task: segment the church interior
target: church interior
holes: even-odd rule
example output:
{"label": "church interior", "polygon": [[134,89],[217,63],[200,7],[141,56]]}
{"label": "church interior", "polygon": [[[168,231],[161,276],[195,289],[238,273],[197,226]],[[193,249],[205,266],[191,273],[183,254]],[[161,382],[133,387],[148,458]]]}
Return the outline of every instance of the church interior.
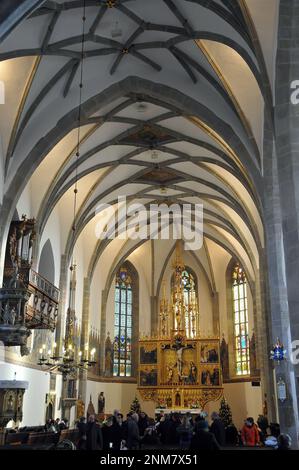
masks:
{"label": "church interior", "polygon": [[[11,430],[28,430],[27,441],[38,442],[47,422],[58,419],[67,423],[65,437],[74,435],[79,418],[93,416],[102,424],[117,411],[124,416],[137,405],[150,418],[173,413],[206,416],[207,421],[226,405],[237,430],[241,430],[247,417],[262,418],[280,427],[280,432],[291,437],[293,449],[298,448],[299,367],[292,353],[299,334],[299,190],[297,89],[299,85],[298,44],[299,0],[0,0],[0,447],[17,441]],[[143,226],[150,228],[153,207],[162,206],[168,215],[169,231],[166,237],[162,226],[140,237],[140,217],[135,217],[139,207],[145,207]],[[186,236],[195,225],[197,208],[202,210],[201,244],[191,249]],[[174,209],[182,210],[188,207],[190,219],[182,217],[182,229],[177,237]]]}

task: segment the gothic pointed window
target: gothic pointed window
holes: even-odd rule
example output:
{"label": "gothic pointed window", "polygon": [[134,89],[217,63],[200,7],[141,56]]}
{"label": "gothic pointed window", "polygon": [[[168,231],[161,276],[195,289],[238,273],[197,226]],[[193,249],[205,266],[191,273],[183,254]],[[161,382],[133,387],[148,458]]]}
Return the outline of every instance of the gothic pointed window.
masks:
{"label": "gothic pointed window", "polygon": [[234,268],[232,274],[232,288],[233,310],[235,351],[235,357],[236,375],[250,375],[250,363],[249,340],[248,310],[247,297],[247,282],[245,273],[242,267],[237,264]]}
{"label": "gothic pointed window", "polygon": [[[197,322],[198,298],[197,300],[197,278],[194,272],[188,267],[184,267],[181,276],[181,281],[183,290],[185,311],[185,329],[187,338],[194,338],[196,335],[198,327]],[[173,291],[175,282],[174,276],[172,276],[171,283],[172,292]]]}
{"label": "gothic pointed window", "polygon": [[132,312],[133,298],[132,279],[126,267],[121,267],[116,277],[115,294],[115,303],[114,326],[114,347],[113,370],[113,375],[123,377],[132,375]]}

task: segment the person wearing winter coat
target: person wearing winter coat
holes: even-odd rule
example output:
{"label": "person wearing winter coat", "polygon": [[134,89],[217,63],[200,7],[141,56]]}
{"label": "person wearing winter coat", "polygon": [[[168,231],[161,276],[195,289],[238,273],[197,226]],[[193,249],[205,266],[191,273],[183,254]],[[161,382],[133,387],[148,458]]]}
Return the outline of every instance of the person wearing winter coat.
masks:
{"label": "person wearing winter coat", "polygon": [[260,438],[258,429],[254,422],[253,418],[249,417],[251,418],[247,418],[241,432],[241,437],[243,445],[246,446],[253,447],[259,445],[260,441]]}
{"label": "person wearing winter coat", "polygon": [[120,413],[118,413],[114,421],[112,426],[113,438],[113,450],[120,450],[122,446],[122,443],[126,440],[127,436],[127,429],[125,424],[123,421],[123,415]]}
{"label": "person wearing winter coat", "polygon": [[81,450],[86,448],[86,443],[87,435],[86,437],[87,431],[87,425],[85,417],[81,417],[78,423],[77,424],[77,428],[79,432],[79,437],[77,445],[78,450]]}
{"label": "person wearing winter coat", "polygon": [[177,434],[178,432],[179,438],[179,443],[180,449],[187,450],[189,449],[191,441],[193,431],[193,427],[190,422],[190,419],[186,416],[185,415],[182,419],[181,423],[176,429]]}
{"label": "person wearing winter coat", "polygon": [[193,451],[212,450],[220,450],[220,447],[214,435],[209,431],[209,427],[207,421],[201,420],[196,423],[195,433],[191,440],[190,448],[189,449]]}
{"label": "person wearing winter coat", "polygon": [[139,417],[137,413],[127,414],[127,437],[126,441],[127,447],[130,450],[134,450],[139,449],[140,445],[140,437],[138,425],[138,421]]}
{"label": "person wearing winter coat", "polygon": [[149,422],[148,417],[145,412],[140,412],[139,416],[138,425],[140,437],[143,437],[145,434],[146,429],[149,427]]}
{"label": "person wearing winter coat", "polygon": [[109,417],[106,421],[102,428],[103,444],[103,450],[108,450],[114,448],[115,432],[114,433],[113,422],[113,417]]}
{"label": "person wearing winter coat", "polygon": [[212,422],[212,423],[210,427],[210,432],[214,434],[217,441],[220,446],[225,446],[226,442],[226,433],[224,424],[217,412],[213,412],[211,416]]}
{"label": "person wearing winter coat", "polygon": [[101,450],[103,447],[103,440],[102,431],[100,425],[96,422],[95,417],[94,415],[90,415],[88,419],[88,421],[86,431],[86,450]]}

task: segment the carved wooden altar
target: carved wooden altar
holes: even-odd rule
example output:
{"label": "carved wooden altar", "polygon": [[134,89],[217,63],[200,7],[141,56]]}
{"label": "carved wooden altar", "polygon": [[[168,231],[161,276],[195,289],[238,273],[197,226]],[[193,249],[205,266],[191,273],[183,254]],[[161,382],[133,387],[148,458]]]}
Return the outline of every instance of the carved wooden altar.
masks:
{"label": "carved wooden altar", "polygon": [[[185,267],[182,261],[180,250],[178,245],[174,265],[174,284],[172,288],[170,303],[166,300],[165,291],[160,304],[159,332],[156,337],[142,337],[139,341],[139,356],[138,389],[142,399],[154,401],[158,408],[177,409],[203,409],[208,402],[218,400],[223,396],[222,373],[220,363],[220,344],[219,337],[205,337],[200,334],[199,323],[199,310],[191,278],[185,279]],[[186,296],[187,282],[190,284]]]}
{"label": "carved wooden altar", "polygon": [[219,360],[219,338],[206,338],[186,339],[180,334],[174,334],[173,338],[168,340],[160,339],[144,339],[139,341],[139,366],[138,389],[141,396],[144,400],[152,400],[161,408],[172,408],[183,409],[198,408],[203,409],[208,402],[219,400],[223,393],[221,370]]}

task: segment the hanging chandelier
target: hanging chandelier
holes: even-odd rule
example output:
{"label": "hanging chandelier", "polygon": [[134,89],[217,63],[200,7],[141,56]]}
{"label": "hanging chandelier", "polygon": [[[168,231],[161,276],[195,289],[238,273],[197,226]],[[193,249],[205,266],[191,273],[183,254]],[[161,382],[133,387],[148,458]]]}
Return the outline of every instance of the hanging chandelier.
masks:
{"label": "hanging chandelier", "polygon": [[70,286],[69,305],[66,317],[66,325],[63,351],[61,355],[55,342],[48,351],[45,344],[39,351],[38,365],[48,371],[57,371],[62,374],[63,380],[67,380],[68,376],[76,377],[79,371],[88,371],[89,367],[94,367],[97,363],[95,360],[96,349],[94,347],[90,352],[88,344],[85,345],[84,352],[81,351],[76,343],[76,334],[75,327],[76,321],[74,299],[75,273],[76,265],[74,261],[74,253],[76,226],[77,203],[78,191],[78,166],[80,154],[81,138],[82,98],[83,90],[84,68],[85,46],[86,0],[83,3],[82,26],[81,61],[79,87],[78,126],[76,150],[75,157],[75,173],[74,196],[73,212],[72,235],[72,242],[73,249],[70,267],[71,277]]}
{"label": "hanging chandelier", "polygon": [[87,371],[91,367],[96,366],[95,355],[96,350],[94,347],[90,352],[87,344],[84,351],[85,352],[80,351],[77,353],[75,347],[70,344],[67,349],[63,348],[61,357],[57,352],[57,344],[54,342],[52,348],[47,351],[45,343],[39,351],[39,358],[38,365],[47,371],[51,372],[56,371],[61,372],[64,381],[70,376],[76,376],[78,371]]}

